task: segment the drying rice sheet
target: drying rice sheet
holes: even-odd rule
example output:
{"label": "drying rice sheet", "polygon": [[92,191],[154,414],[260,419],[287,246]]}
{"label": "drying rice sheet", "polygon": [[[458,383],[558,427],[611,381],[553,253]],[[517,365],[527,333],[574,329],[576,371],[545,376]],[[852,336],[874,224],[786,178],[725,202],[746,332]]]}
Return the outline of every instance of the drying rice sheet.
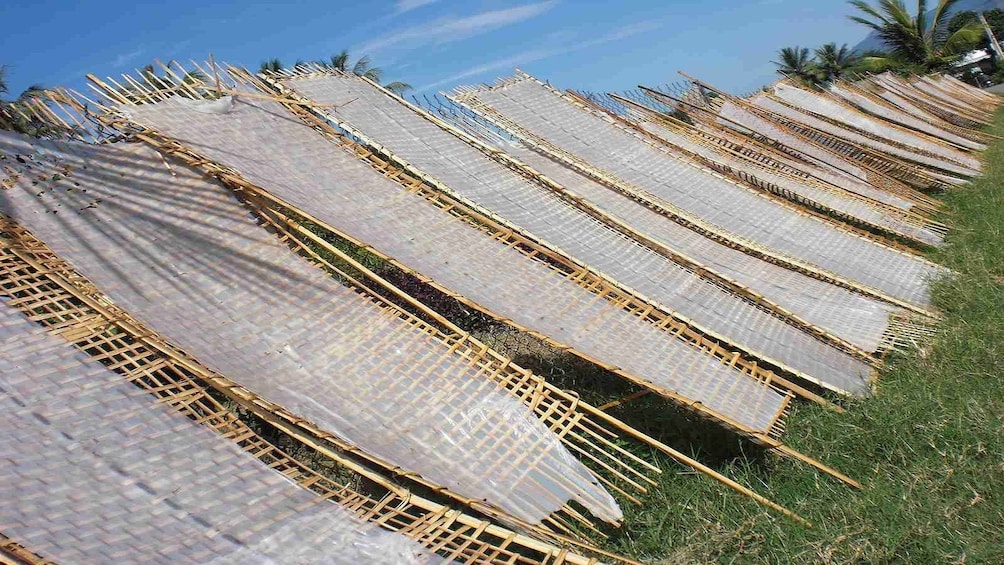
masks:
{"label": "drying rice sheet", "polygon": [[[854,218],[861,222],[887,230],[891,232],[935,246],[943,245],[944,241],[942,236],[914,223],[907,222],[864,200],[842,195],[837,192],[801,182],[797,178],[776,173],[770,167],[758,164],[695,141],[684,134],[648,120],[642,120],[637,122],[642,129],[672,144],[738,171],[742,171],[763,181],[819,204],[823,208]],[[682,153],[675,153],[678,157],[687,158]]]}
{"label": "drying rice sheet", "polygon": [[[179,101],[129,109],[138,119],[193,148],[203,156],[238,170],[247,180],[471,300],[490,311],[673,392],[699,402],[755,430],[767,432],[784,400],[779,394],[569,280],[565,276],[498,241],[412,193],[298,121],[273,102],[239,99],[226,113],[200,114]],[[368,101],[360,99],[347,106],[366,109]]]}
{"label": "drying rice sheet", "polygon": [[817,340],[704,279],[650,249],[622,235],[561,200],[555,194],[502,165],[389,96],[354,77],[327,77],[290,79],[286,84],[321,104],[352,99],[356,100],[331,112],[406,161],[479,206],[503,218],[588,265],[704,327],[740,345],[846,392],[863,393],[868,390],[866,379],[870,370],[869,365]]}
{"label": "drying rice sheet", "polygon": [[[827,117],[847,126],[902,145],[929,153],[955,169],[945,168],[971,176],[977,176],[981,167],[980,161],[973,156],[891,126],[882,123],[837,102],[804,90],[779,83],[773,88],[774,94],[781,100],[805,112]],[[819,127],[825,132],[830,128]]]}
{"label": "drying rice sheet", "polygon": [[888,75],[877,77],[884,82],[890,84],[903,91],[911,93],[920,99],[928,101],[932,104],[942,107],[947,111],[958,114],[962,111],[974,115],[981,116],[986,115],[984,111],[967,104],[956,97],[945,93],[929,85],[919,82],[907,82]]}
{"label": "drying rice sheet", "polygon": [[937,76],[937,81],[945,83],[946,86],[954,86],[974,99],[991,106],[1000,106],[1002,102],[999,96],[983,90],[972,85],[964,82],[957,78],[948,74],[941,74]]}
{"label": "drying rice sheet", "polygon": [[519,144],[508,144],[502,147],[508,153],[566,187],[573,193],[586,199],[602,210],[649,237],[705,265],[719,273],[751,289],[813,324],[825,329],[867,351],[877,351],[888,328],[888,318],[901,309],[762,260],[715,241],[685,227],[602,185],[564,165]]}
{"label": "drying rice sheet", "polygon": [[933,125],[928,121],[916,117],[905,111],[898,111],[878,103],[864,95],[838,85],[830,85],[829,91],[861,109],[879,117],[928,134],[972,150],[981,151],[987,149],[986,145],[958,135]]}
{"label": "drying rice sheet", "polygon": [[63,563],[229,563],[238,564],[305,563],[427,563],[443,561],[407,538],[364,522],[337,505],[303,489],[223,437],[165,405],[27,318],[0,298],[0,477],[0,523],[5,533],[51,560]]}
{"label": "drying rice sheet", "polygon": [[[911,209],[913,203],[896,195],[874,187],[869,181],[869,173],[844,158],[805,140],[800,136],[725,99],[717,113],[723,118],[716,122],[727,127],[734,128],[733,122],[740,124],[754,132],[791,148],[824,164],[838,176],[834,178],[834,183],[855,193],[889,205],[904,209]],[[853,182],[841,182],[838,177],[843,175]]]}
{"label": "drying rice sheet", "polygon": [[167,167],[154,151],[138,144],[93,145],[28,140],[0,133],[0,155],[7,154],[4,164],[21,170],[16,186],[0,198],[2,210],[36,235],[123,308],[207,366],[374,455],[473,499],[484,499],[524,520],[537,523],[570,500],[577,500],[602,520],[619,519],[621,510],[593,476],[524,405],[449,347],[306,262],[256,223],[227,190],[184,167]]}
{"label": "drying rice sheet", "polygon": [[976,104],[954,93],[947,91],[936,83],[930,80],[926,76],[910,83],[910,85],[924,93],[967,111],[980,115],[987,115],[989,112]]}
{"label": "drying rice sheet", "polygon": [[825,270],[915,304],[930,305],[929,281],[946,270],[921,259],[899,252],[846,232],[819,219],[808,216],[757,193],[720,178],[707,171],[675,158],[591,112],[581,109],[532,79],[525,79],[479,93],[477,99],[535,135],[634,186],[717,227],[724,233],[733,234],[766,248],[820,267]]}
{"label": "drying rice sheet", "polygon": [[[873,186],[849,173],[834,169],[828,165],[818,163],[806,155],[795,157],[781,151],[768,153],[770,159],[779,163],[785,167],[801,172],[838,188],[903,211],[909,211],[914,208],[915,203],[885,191],[877,189]],[[749,141],[735,129],[720,129],[699,123],[696,127],[708,133],[728,140],[740,146],[747,146]],[[755,150],[755,146],[748,149]]]}
{"label": "drying rice sheet", "polygon": [[944,121],[941,118],[922,109],[898,93],[888,89],[884,84],[877,84],[874,94],[880,97],[911,115],[922,120],[935,123]]}

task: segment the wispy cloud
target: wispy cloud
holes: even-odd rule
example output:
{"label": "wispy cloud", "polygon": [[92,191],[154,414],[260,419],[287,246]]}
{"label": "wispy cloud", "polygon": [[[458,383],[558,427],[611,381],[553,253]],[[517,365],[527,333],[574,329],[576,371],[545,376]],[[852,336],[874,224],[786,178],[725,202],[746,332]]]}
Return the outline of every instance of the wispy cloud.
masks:
{"label": "wispy cloud", "polygon": [[136,50],[129,52],[119,54],[108,64],[114,68],[120,68],[137,59],[143,54],[143,49],[136,49]]}
{"label": "wispy cloud", "polygon": [[[391,48],[413,49],[428,45],[442,44],[466,39],[533,18],[547,11],[556,4],[558,0],[549,0],[541,2],[522,5],[504,9],[485,12],[463,17],[452,17],[442,18],[414,26],[404,28],[374,39],[355,48],[354,52],[372,54]],[[416,3],[423,0],[402,0],[404,2]],[[423,1],[427,4],[430,0]]]}
{"label": "wispy cloud", "polygon": [[658,29],[662,25],[655,22],[640,22],[618,28],[608,33],[590,40],[576,43],[570,42],[566,47],[541,48],[529,50],[467,69],[461,72],[438,81],[417,88],[415,92],[424,92],[450,83],[454,83],[485,74],[502,70],[509,70],[515,67],[544,59],[577,51],[591,47],[624,39],[642,33]]}
{"label": "wispy cloud", "polygon": [[438,2],[440,0],[396,0],[394,7],[394,13],[398,14],[411,11],[424,6]]}

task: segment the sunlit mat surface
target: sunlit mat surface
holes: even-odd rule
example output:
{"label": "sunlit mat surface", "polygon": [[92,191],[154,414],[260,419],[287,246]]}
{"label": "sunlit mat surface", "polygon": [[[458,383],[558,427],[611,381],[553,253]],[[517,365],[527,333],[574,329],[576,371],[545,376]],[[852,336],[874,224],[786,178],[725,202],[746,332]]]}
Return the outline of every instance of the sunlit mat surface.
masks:
{"label": "sunlit mat surface", "polygon": [[326,103],[336,100],[357,99],[330,114],[358,128],[373,140],[459,194],[635,290],[728,339],[846,391],[865,392],[870,368],[866,363],[820,341],[721,288],[706,281],[655,252],[606,227],[541,186],[488,157],[474,147],[384,93],[354,77],[326,76],[286,80],[286,84],[315,101]]}
{"label": "sunlit mat surface", "polygon": [[833,84],[828,87],[829,92],[870,113],[882,118],[922,132],[946,141],[977,151],[981,151],[987,148],[985,144],[966,138],[931,124],[930,121],[912,115],[907,111],[888,107],[875,101],[863,94],[840,84]]}
{"label": "sunlit mat surface", "polygon": [[578,173],[564,165],[520,145],[504,145],[504,150],[587,199],[605,211],[625,221],[638,229],[763,295],[814,324],[826,329],[868,351],[878,351],[884,334],[889,328],[889,318],[898,308],[794,271],[767,262],[707,238],[668,219]]}
{"label": "sunlit mat surface", "polygon": [[136,118],[198,150],[200,154],[238,170],[251,182],[390,256],[499,315],[572,346],[586,354],[731,417],[754,430],[768,430],[781,406],[781,396],[718,360],[589,291],[550,268],[474,228],[373,170],[370,166],[286,115],[283,109],[271,101],[239,100],[226,113],[202,114],[172,102],[128,109]]}
{"label": "sunlit mat surface", "polygon": [[675,158],[589,111],[580,108],[533,79],[520,77],[467,95],[462,99],[471,105],[484,104],[534,135],[629,184],[720,228],[724,234],[733,234],[768,249],[807,263],[913,304],[930,305],[929,279],[945,270],[926,261],[874,243],[813,217],[808,216],[713,175],[706,171]]}
{"label": "sunlit mat surface", "polygon": [[0,197],[0,209],[25,226],[126,310],[211,368],[374,455],[464,495],[489,502],[524,520],[537,522],[575,499],[601,519],[618,520],[620,509],[595,478],[526,407],[484,374],[482,368],[414,325],[331,278],[296,255],[248,217],[248,211],[219,186],[183,167],[170,167],[151,149],[133,144],[91,145],[24,140],[11,134],[0,134],[0,153],[17,173],[17,185]]}
{"label": "sunlit mat surface", "polygon": [[165,405],[32,322],[0,299],[0,480],[0,522],[5,533],[46,558],[62,563],[231,563],[235,564],[298,563],[425,563],[442,561],[408,539],[359,520],[337,505],[299,487],[231,442]]}
{"label": "sunlit mat surface", "polygon": [[638,122],[640,128],[670,143],[684,148],[712,161],[720,163],[735,170],[740,171],[818,204],[820,209],[828,210],[900,235],[931,245],[943,245],[943,237],[915,222],[905,221],[903,217],[883,209],[866,200],[846,195],[835,189],[828,190],[806,182],[801,182],[797,177],[781,174],[767,166],[760,166],[738,157],[697,142],[682,133],[648,120],[642,120]]}
{"label": "sunlit mat surface", "polygon": [[945,145],[916,133],[872,117],[824,95],[812,92],[786,84],[775,84],[772,90],[776,97],[799,108],[841,123],[887,140],[893,141],[928,152],[956,164],[960,164],[970,169],[976,175],[981,167],[980,161],[971,154]]}
{"label": "sunlit mat surface", "polygon": [[[788,105],[763,93],[759,93],[747,99],[753,105],[834,136],[887,154],[895,158],[904,160],[934,169],[931,173],[941,174],[936,171],[946,171],[955,175],[966,177],[977,175],[979,171],[939,156],[925,154],[912,147],[905,147],[891,143],[884,138],[876,139],[849,128],[829,123],[804,111]],[[955,179],[957,185],[962,179]]]}

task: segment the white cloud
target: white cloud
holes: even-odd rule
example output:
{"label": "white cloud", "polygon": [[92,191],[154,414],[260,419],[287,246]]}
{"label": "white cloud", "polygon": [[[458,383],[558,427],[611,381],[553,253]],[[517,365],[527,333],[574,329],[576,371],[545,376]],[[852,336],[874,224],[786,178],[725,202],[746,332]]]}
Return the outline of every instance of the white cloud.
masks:
{"label": "white cloud", "polygon": [[509,70],[515,67],[544,59],[577,51],[590,47],[624,39],[631,36],[657,29],[662,25],[654,22],[640,22],[621,27],[594,39],[577,43],[570,42],[566,47],[532,49],[524,52],[470,68],[441,80],[417,88],[416,92],[428,91],[446,84],[458,82],[468,78],[483,75],[494,71]]}
{"label": "white cloud", "polygon": [[[558,0],[548,0],[541,2],[517,6],[510,8],[480,13],[464,17],[448,17],[401,29],[377,38],[354,48],[353,52],[371,54],[390,48],[411,50],[427,45],[443,44],[469,38],[533,18],[547,11],[556,4]],[[413,3],[423,0],[402,0]]]}
{"label": "white cloud", "polygon": [[139,58],[143,53],[143,49],[137,49],[130,52],[119,54],[109,63],[113,68],[120,68],[125,66],[129,63]]}
{"label": "white cloud", "polygon": [[424,6],[438,2],[440,0],[396,0],[394,7],[394,13],[398,14],[411,11]]}

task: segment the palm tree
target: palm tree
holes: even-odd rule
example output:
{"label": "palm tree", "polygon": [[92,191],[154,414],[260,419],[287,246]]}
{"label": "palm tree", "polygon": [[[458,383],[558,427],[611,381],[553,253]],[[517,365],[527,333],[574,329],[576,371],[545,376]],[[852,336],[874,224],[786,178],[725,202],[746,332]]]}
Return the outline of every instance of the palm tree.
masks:
{"label": "palm tree", "polygon": [[274,59],[267,60],[261,63],[259,68],[259,72],[263,73],[268,72],[276,72],[281,71],[284,67],[280,60],[277,58],[272,58]]}
{"label": "palm tree", "polygon": [[917,0],[917,15],[911,16],[903,0],[878,0],[877,6],[873,7],[863,0],[850,0],[850,4],[862,12],[865,16],[850,16],[850,19],[874,30],[889,50],[887,57],[872,57],[865,60],[872,69],[885,67],[912,66],[926,72],[945,67],[963,50],[981,37],[983,32],[978,22],[966,25],[952,33],[948,31],[948,13],[959,0],[939,0],[929,20],[926,0]]}
{"label": "palm tree", "polygon": [[[369,56],[364,56],[358,59],[351,67],[351,72],[349,69],[349,52],[343,49],[341,52],[330,57],[328,61],[321,60],[316,63],[323,67],[335,69],[344,72],[350,72],[358,76],[366,77],[374,82],[379,83],[383,75],[382,69],[371,66],[371,62]],[[399,95],[413,87],[409,84],[398,80],[384,85],[386,88]]]}
{"label": "palm tree", "polygon": [[835,43],[831,42],[823,45],[822,47],[815,49],[816,69],[820,80],[827,82],[837,80],[857,65],[859,61],[859,57],[853,53],[847,45],[843,44],[838,48]]}
{"label": "palm tree", "polygon": [[806,48],[796,46],[782,48],[779,52],[779,56],[780,62],[772,61],[778,67],[777,72],[782,75],[799,79],[804,83],[809,84],[813,84],[817,83],[819,79],[814,58],[810,56],[810,50]]}
{"label": "palm tree", "polygon": [[[21,104],[33,100],[44,104],[45,100],[42,96],[46,89],[42,85],[34,84],[25,89],[13,102],[0,98],[0,130],[8,130],[36,137],[56,136],[67,131],[64,127],[53,125],[34,116],[31,112],[15,111],[12,105]],[[0,65],[0,94],[5,94],[9,92],[9,88],[5,80],[7,69],[5,65]]]}

